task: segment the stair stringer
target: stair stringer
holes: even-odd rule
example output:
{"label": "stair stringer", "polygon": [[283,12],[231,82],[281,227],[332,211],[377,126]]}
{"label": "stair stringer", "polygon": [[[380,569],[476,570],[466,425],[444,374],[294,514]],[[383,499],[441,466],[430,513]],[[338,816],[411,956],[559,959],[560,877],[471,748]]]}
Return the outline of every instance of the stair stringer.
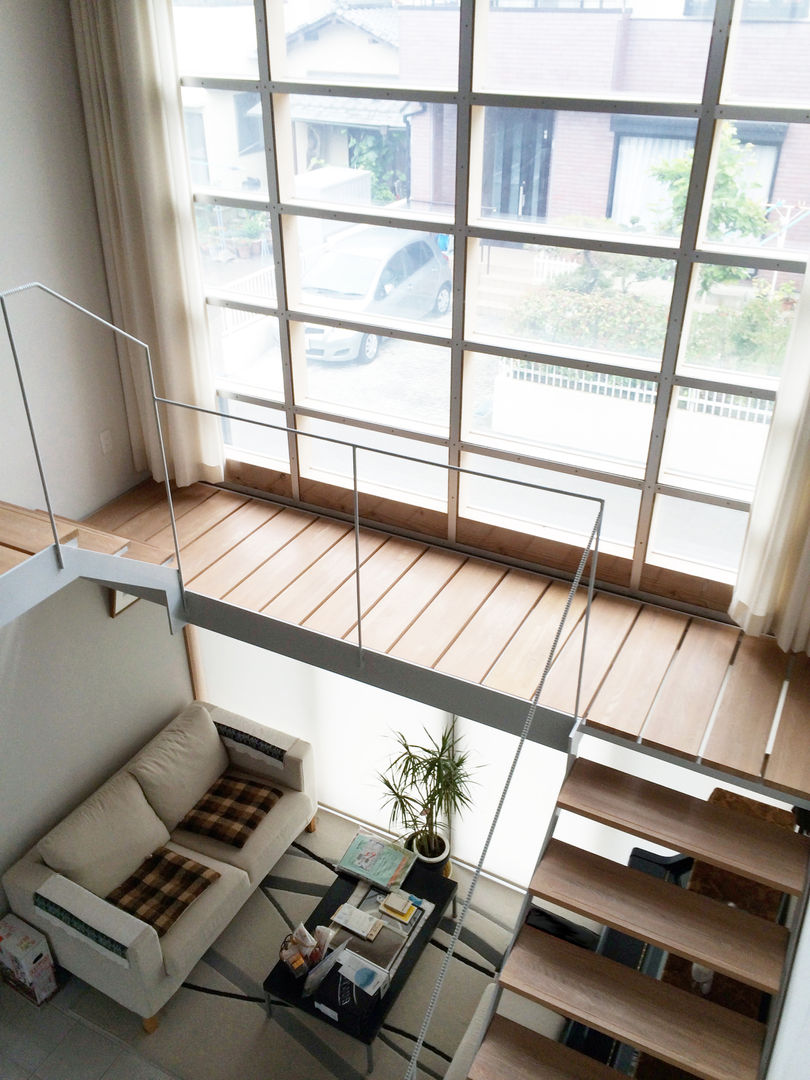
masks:
{"label": "stair stringer", "polygon": [[7,625],[37,605],[79,579],[87,579],[112,589],[118,589],[159,604],[167,609],[170,631],[174,633],[186,623],[181,580],[177,570],[168,566],[149,563],[80,548],[73,541],[47,547],[0,575],[0,627]]}
{"label": "stair stringer", "polygon": [[[801,896],[797,897],[788,927],[789,941],[779,992],[773,996],[765,1029],[765,1036],[758,1068],[758,1080],[770,1080],[768,1069],[778,1031],[785,997],[790,984],[790,977],[799,934],[810,903],[810,863],[808,863],[805,884]],[[503,990],[499,986],[488,1006],[483,1023],[478,1025],[474,1034],[477,1047],[467,1045],[467,1056],[471,1060],[470,1077],[477,1078],[474,1059],[476,1051],[486,1037],[488,1026],[497,1010]],[[567,778],[577,759],[582,735],[586,733],[583,729],[582,722],[578,721],[573,725],[568,751],[568,762],[563,783]],[[532,904],[532,897],[528,888],[512,940],[504,956],[505,965],[523,927]],[[552,838],[559,818],[560,806],[555,806],[541,845],[536,867],[540,865]],[[572,1058],[579,1058],[583,1066],[592,1061],[575,1051],[571,1051]],[[735,780],[721,775],[718,779]],[[578,1072],[572,1071],[571,1076],[580,1076]],[[614,1075],[614,1070],[606,1069],[610,1075]],[[541,1069],[537,1076],[545,1076]]]}

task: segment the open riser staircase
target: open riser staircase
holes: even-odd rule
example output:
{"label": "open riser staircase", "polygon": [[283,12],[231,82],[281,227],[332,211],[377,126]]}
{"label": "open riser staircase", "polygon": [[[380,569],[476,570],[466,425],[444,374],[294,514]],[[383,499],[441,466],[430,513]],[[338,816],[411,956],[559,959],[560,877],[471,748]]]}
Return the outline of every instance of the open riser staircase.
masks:
{"label": "open riser staircase", "polygon": [[[658,1076],[654,1060],[666,1064],[660,1076],[688,1075],[711,1080],[755,1080],[760,1077],[767,1024],[685,989],[524,923],[502,969],[499,986],[632,1048],[647,1059],[645,1076]],[[790,935],[785,926],[722,901],[577,848],[552,836],[545,846],[529,888],[530,899],[546,902],[615,930],[768,995],[779,995]],[[792,898],[801,896],[806,883],[810,839],[790,829],[725,805],[697,799],[583,758],[576,758],[560,791],[556,808],[663,846]],[[468,1075],[473,1080],[618,1080],[617,1070],[496,1014],[490,1023]]]}

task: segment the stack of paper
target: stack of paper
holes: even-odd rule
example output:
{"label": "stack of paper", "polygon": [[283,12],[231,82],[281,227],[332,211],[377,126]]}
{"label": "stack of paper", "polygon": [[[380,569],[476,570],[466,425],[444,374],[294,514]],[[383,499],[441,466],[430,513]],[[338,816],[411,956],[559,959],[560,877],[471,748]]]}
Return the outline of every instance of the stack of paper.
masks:
{"label": "stack of paper", "polygon": [[415,913],[417,906],[409,895],[401,891],[396,891],[389,894],[380,901],[380,911],[404,923],[408,923]]}

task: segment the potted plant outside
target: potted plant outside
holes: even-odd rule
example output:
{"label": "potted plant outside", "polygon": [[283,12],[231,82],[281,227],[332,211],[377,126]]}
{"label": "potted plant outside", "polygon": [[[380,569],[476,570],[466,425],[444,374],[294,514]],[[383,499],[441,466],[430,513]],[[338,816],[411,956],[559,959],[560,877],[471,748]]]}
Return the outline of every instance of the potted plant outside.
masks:
{"label": "potted plant outside", "polygon": [[436,740],[425,730],[426,745],[411,744],[401,732],[395,735],[400,751],[390,762],[386,770],[378,775],[384,787],[383,806],[389,808],[391,825],[401,825],[404,842],[423,860],[443,866],[449,855],[449,845],[444,831],[452,815],[471,805],[469,790],[472,780],[467,751],[461,751],[454,728],[450,727]]}

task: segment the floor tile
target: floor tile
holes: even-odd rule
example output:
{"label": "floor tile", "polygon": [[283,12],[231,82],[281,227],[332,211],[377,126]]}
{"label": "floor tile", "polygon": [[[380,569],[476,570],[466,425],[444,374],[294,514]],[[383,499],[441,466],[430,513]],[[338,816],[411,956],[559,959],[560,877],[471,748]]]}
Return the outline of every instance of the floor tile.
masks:
{"label": "floor tile", "polygon": [[175,1080],[170,1075],[155,1065],[140,1058],[129,1050],[124,1050],[104,1074],[102,1080]]}
{"label": "floor tile", "polygon": [[38,1008],[20,997],[20,1007],[13,1008],[9,1017],[4,1019],[0,1033],[0,1047],[7,1058],[23,1069],[32,1072],[42,1065],[78,1023],[48,1004]]}
{"label": "floor tile", "polygon": [[28,1080],[31,1074],[29,1070],[23,1068],[7,1057],[3,1050],[0,1048],[0,1077],[4,1080]]}
{"label": "floor tile", "polygon": [[123,1051],[119,1041],[76,1023],[44,1063],[39,1065],[36,1072],[36,1080],[99,1080]]}

